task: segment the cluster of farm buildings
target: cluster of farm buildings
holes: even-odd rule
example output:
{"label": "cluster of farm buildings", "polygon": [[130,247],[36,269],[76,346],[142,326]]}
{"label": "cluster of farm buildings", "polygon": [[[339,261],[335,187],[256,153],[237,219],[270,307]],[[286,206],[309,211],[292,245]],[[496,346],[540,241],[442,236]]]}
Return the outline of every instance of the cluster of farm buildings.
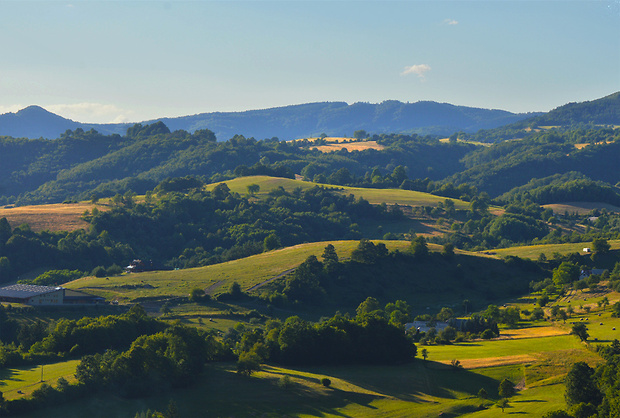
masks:
{"label": "cluster of farm buildings", "polygon": [[100,304],[105,302],[104,298],[73,290],[61,287],[43,286],[20,284],[16,284],[0,288],[0,302],[6,302],[19,303],[34,306],[80,305],[89,305]]}

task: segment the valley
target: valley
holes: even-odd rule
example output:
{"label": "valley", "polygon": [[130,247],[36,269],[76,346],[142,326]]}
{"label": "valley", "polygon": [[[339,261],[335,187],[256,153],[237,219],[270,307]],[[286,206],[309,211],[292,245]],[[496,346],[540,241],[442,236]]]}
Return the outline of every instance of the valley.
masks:
{"label": "valley", "polygon": [[[208,129],[172,130],[163,122],[130,125],[123,135],[76,128],[53,140],[0,137],[0,283],[0,393],[0,414],[27,416],[150,416],[156,410],[167,416],[364,417],[498,416],[502,413],[549,417],[561,410],[575,418],[585,410],[605,416],[618,401],[615,377],[620,346],[620,191],[617,186],[618,123],[602,124],[600,115],[617,112],[619,93],[588,103],[571,105],[492,129],[445,134],[367,132],[359,125],[353,137],[317,135],[291,142],[234,135],[224,142]],[[571,391],[578,377],[581,386],[595,387],[587,399],[573,403]],[[61,292],[62,299],[42,299],[46,292]],[[29,299],[22,292],[40,292]]]}

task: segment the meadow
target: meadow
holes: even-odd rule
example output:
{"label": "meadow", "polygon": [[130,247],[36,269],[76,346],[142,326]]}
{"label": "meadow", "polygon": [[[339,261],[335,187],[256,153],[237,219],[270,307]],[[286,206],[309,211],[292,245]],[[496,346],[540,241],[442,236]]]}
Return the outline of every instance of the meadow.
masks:
{"label": "meadow", "polygon": [[323,145],[315,147],[313,147],[324,153],[334,152],[340,150],[345,149],[350,152],[355,151],[361,151],[371,149],[378,150],[382,150],[386,147],[379,144],[375,141],[365,141],[361,142],[355,142],[345,143],[341,142],[331,143],[327,145]]}
{"label": "meadow", "polygon": [[0,207],[0,218],[6,217],[12,227],[14,228],[23,224],[28,224],[31,230],[38,232],[45,230],[52,231],[71,231],[86,228],[89,224],[81,218],[85,211],[91,211],[95,206],[100,210],[107,210],[110,206],[99,204],[95,205],[89,202],[81,202],[79,203],[71,203],[36,205],[12,207],[10,206]]}
{"label": "meadow", "polygon": [[[517,256],[522,258],[537,259],[542,252],[548,259],[552,258],[554,253],[558,253],[564,255],[572,253],[577,253],[584,254],[583,249],[592,247],[592,242],[582,242],[580,243],[550,244],[525,246],[518,246],[500,249],[495,249],[491,251],[483,251],[487,254],[492,253],[500,257],[513,256]],[[620,249],[620,240],[608,240],[612,250]]]}
{"label": "meadow", "polygon": [[[385,203],[389,205],[395,204],[411,206],[437,206],[440,202],[443,203],[447,198],[421,192],[399,189],[380,189],[327,185],[297,180],[264,176],[250,176],[232,179],[222,182],[227,184],[231,191],[245,195],[248,193],[247,186],[251,184],[256,184],[260,186],[260,191],[255,195],[260,197],[266,195],[271,191],[282,186],[285,190],[290,192],[299,186],[303,189],[307,189],[318,186],[336,190],[344,194],[352,194],[357,198],[361,197],[367,200],[372,204],[378,204]],[[470,203],[457,199],[453,199],[456,209],[468,209]],[[207,190],[212,190],[218,183],[207,185]]]}
{"label": "meadow", "polygon": [[[611,318],[611,307],[597,304],[606,296],[611,304],[620,299],[620,295],[603,287],[591,292],[572,292],[551,302],[565,308],[570,304],[578,311],[566,322],[545,320],[534,322],[522,320],[516,328],[502,328],[500,339],[478,340],[447,345],[418,345],[418,357],[411,363],[386,366],[345,366],[287,367],[265,363],[259,371],[248,377],[237,374],[235,363],[211,363],[197,385],[144,399],[123,399],[102,393],[64,405],[53,407],[28,415],[32,417],[60,416],[125,417],[148,409],[164,411],[169,401],[175,400],[181,416],[342,417],[424,417],[447,416],[496,417],[502,412],[496,405],[498,383],[506,377],[517,386],[517,394],[510,398],[506,413],[538,417],[548,411],[565,408],[563,378],[575,361],[584,361],[594,367],[603,361],[591,348],[598,343],[606,343],[618,337],[614,327],[620,330],[620,318]],[[174,318],[183,318],[204,329],[214,328],[222,332],[236,323],[235,318],[219,318],[216,310],[189,304],[175,311]],[[571,322],[580,322],[585,318],[591,337],[586,345],[570,334]],[[38,367],[20,371],[26,376],[19,387],[28,387],[28,382],[36,383]],[[533,296],[508,303],[523,309],[530,308]],[[47,365],[44,373],[50,380],[69,373],[65,370],[52,375],[52,365]],[[476,395],[482,387],[487,391],[489,399],[481,399]],[[344,252],[349,242],[334,242]],[[215,316],[213,321],[197,319],[211,313]],[[578,306],[587,302],[592,309],[589,313]],[[330,378],[330,387],[321,385],[321,378]],[[428,359],[422,360],[421,349],[427,349]],[[452,367],[452,360],[459,360],[462,367]],[[72,363],[59,364],[59,369]]]}
{"label": "meadow", "polygon": [[[340,258],[347,259],[358,245],[359,241],[325,241],[298,245],[255,255],[245,258],[209,266],[169,271],[157,271],[127,274],[113,277],[86,277],[64,284],[65,288],[80,289],[122,302],[132,301],[149,297],[187,296],[193,288],[205,288],[208,294],[225,293],[233,282],[238,282],[242,290],[251,292],[259,289],[261,285],[295,268],[313,254],[320,258],[327,244],[333,244]],[[404,250],[411,244],[407,241],[383,241],[390,250]],[[438,249],[438,245],[429,247]]]}
{"label": "meadow", "polygon": [[0,370],[0,390],[6,399],[13,399],[29,395],[44,383],[55,385],[59,378],[63,377],[69,382],[75,382],[74,372],[80,360],[70,360],[68,361],[42,365],[7,368]]}
{"label": "meadow", "polygon": [[570,214],[586,215],[595,209],[605,209],[611,212],[620,212],[620,207],[615,206],[610,204],[599,202],[562,202],[564,203],[559,203],[543,205],[544,208],[551,208],[555,213],[562,214],[566,212]]}

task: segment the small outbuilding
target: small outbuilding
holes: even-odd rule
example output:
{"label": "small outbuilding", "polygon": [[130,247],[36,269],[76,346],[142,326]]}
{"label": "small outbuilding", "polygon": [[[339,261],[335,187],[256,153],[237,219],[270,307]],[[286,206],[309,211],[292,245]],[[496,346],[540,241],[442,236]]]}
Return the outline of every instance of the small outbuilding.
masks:
{"label": "small outbuilding", "polygon": [[128,273],[135,273],[139,272],[150,271],[154,269],[152,260],[143,261],[143,260],[138,259],[134,259],[131,263],[131,264],[125,267],[125,271]]}

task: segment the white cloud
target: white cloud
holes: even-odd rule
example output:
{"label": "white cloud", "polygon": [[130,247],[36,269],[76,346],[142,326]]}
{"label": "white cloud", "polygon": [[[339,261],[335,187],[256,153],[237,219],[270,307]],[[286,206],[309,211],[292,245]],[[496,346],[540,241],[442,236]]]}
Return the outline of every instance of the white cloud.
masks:
{"label": "white cloud", "polygon": [[415,64],[417,65],[407,66],[401,73],[401,75],[404,76],[408,75],[413,74],[417,75],[420,79],[424,79],[425,77],[425,73],[431,70],[430,66],[426,64]]}
{"label": "white cloud", "polygon": [[459,22],[457,20],[451,19],[446,19],[442,22],[445,24],[450,25],[458,25]]}
{"label": "white cloud", "polygon": [[96,103],[87,103],[49,105],[44,107],[51,112],[72,120],[87,123],[119,123],[128,122],[132,116],[132,112],[117,107],[113,105]]}

